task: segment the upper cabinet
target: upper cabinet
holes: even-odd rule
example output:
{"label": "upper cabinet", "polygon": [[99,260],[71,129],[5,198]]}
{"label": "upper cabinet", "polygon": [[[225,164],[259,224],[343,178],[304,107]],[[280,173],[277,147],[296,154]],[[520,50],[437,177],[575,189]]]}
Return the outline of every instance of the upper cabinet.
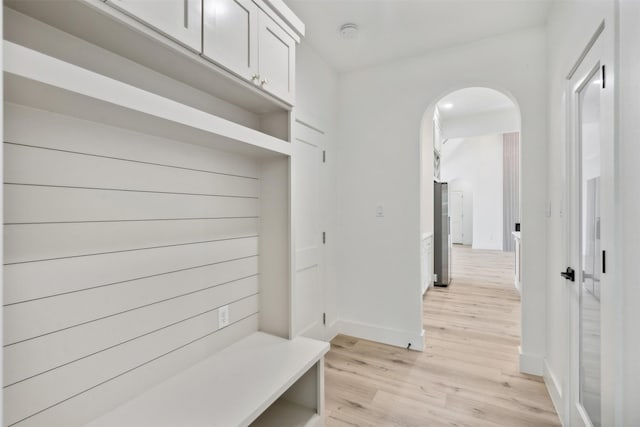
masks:
{"label": "upper cabinet", "polygon": [[197,52],[201,52],[202,22],[202,11],[201,0],[107,0],[107,4],[111,5],[132,17],[148,25],[185,46]]}
{"label": "upper cabinet", "polygon": [[[268,114],[290,110],[295,102],[295,48],[305,31],[305,26],[281,0],[30,0],[5,0],[3,4],[14,10],[164,75],[256,114]],[[21,33],[25,32],[13,24],[14,32]]]}
{"label": "upper cabinet", "polygon": [[247,80],[257,82],[258,78],[258,16],[259,10],[256,4],[251,0],[203,0],[203,46],[202,55],[206,58],[215,62]]}
{"label": "upper cabinet", "polygon": [[291,28],[285,19],[295,15],[283,13],[284,5],[272,0],[267,3],[263,0],[107,0],[107,4],[111,5],[130,16],[200,54],[204,58],[235,74],[244,80],[290,105],[294,104],[295,49],[299,28]]}
{"label": "upper cabinet", "polygon": [[251,0],[203,0],[203,48],[202,55],[258,86],[267,92],[293,106],[294,99],[295,40],[279,23],[260,8]]}
{"label": "upper cabinet", "polygon": [[259,76],[259,84],[266,91],[282,99],[290,104],[294,104],[295,68],[295,41],[272,19],[265,13],[261,11],[258,22],[259,24],[259,48],[258,52]]}

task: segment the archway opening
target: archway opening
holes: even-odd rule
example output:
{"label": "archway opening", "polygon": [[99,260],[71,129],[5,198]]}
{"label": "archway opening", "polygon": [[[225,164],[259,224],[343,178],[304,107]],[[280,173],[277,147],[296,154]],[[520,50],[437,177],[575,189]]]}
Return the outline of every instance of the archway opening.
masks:
{"label": "archway opening", "polygon": [[[511,96],[499,90],[483,87],[465,87],[445,93],[432,102],[423,117],[421,128],[421,206],[421,295],[424,299],[435,286],[452,287],[459,286],[458,291],[478,278],[488,281],[495,279],[497,284],[507,286],[520,310],[520,302],[521,278],[519,272],[519,229],[521,202],[520,165],[520,141],[521,119],[519,106]],[[505,320],[517,324],[516,336],[521,334],[520,319],[518,314],[515,319]],[[482,276],[477,263],[484,263],[487,276]],[[424,310],[426,317],[430,307],[427,303]],[[471,304],[477,306],[478,301],[466,300]]]}

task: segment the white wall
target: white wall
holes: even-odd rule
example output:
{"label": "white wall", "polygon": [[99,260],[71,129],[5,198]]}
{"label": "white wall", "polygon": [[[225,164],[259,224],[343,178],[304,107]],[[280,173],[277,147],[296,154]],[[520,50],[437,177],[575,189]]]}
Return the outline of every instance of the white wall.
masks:
{"label": "white wall", "polygon": [[[511,95],[519,106],[522,118],[522,197],[523,251],[529,254],[524,260],[523,271],[525,286],[523,314],[522,368],[530,372],[541,372],[544,352],[544,326],[539,320],[544,314],[545,290],[545,267],[544,252],[546,244],[544,209],[546,196],[545,176],[546,164],[546,77],[545,30],[530,29],[451,48],[435,51],[425,55],[341,75],[339,83],[340,142],[339,153],[340,268],[339,310],[345,332],[350,331],[364,337],[404,346],[411,340],[413,349],[421,344],[422,308],[420,293],[420,225],[428,226],[429,207],[432,194],[429,169],[420,174],[420,134],[428,135],[435,102],[448,92],[470,86],[495,88]],[[426,170],[433,155],[426,149],[421,153]],[[376,218],[375,210],[380,203],[385,209],[385,218]],[[420,203],[426,208],[427,221],[420,221]],[[420,181],[428,184],[421,192]]]}
{"label": "white wall", "polygon": [[336,71],[322,59],[310,45],[304,39],[296,48],[296,104],[295,111],[297,115],[310,118],[333,134],[332,140],[336,140],[335,135],[337,123],[337,104],[338,76]]}
{"label": "white wall", "polygon": [[[502,250],[503,236],[503,201],[502,134],[488,135],[447,141],[443,146],[442,153],[442,181],[451,182],[450,191],[455,191],[454,188],[458,187],[457,182],[468,183],[473,202],[472,213],[472,227],[467,224],[465,228],[472,228],[472,244],[474,249]],[[467,215],[471,212],[465,212],[465,221],[467,221]]]}
{"label": "white wall", "polygon": [[451,138],[470,137],[480,135],[485,135],[495,133],[500,133],[517,132],[520,128],[520,119],[519,114],[516,108],[512,107],[495,111],[486,112],[444,119],[442,122],[445,138]]}

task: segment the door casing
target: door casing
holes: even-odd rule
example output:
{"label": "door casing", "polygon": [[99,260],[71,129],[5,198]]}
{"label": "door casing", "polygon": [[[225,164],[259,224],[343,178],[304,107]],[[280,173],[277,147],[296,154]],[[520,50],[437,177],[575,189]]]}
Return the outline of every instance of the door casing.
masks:
{"label": "door casing", "polygon": [[619,316],[615,309],[619,306],[619,289],[615,280],[615,242],[616,238],[615,219],[615,171],[614,90],[613,31],[603,22],[567,78],[567,121],[568,141],[566,153],[566,206],[565,237],[567,266],[572,266],[576,272],[576,282],[562,281],[568,288],[569,332],[570,349],[567,362],[569,367],[568,392],[565,396],[570,426],[592,426],[580,401],[580,362],[579,358],[580,342],[579,304],[582,269],[580,251],[580,198],[581,170],[579,94],[584,85],[597,71],[606,82],[600,93],[600,176],[601,250],[606,251],[607,265],[606,273],[601,274],[601,298],[600,302],[601,340],[601,421],[602,426],[615,425],[615,404],[618,393],[615,379],[619,358],[616,351],[619,346]]}

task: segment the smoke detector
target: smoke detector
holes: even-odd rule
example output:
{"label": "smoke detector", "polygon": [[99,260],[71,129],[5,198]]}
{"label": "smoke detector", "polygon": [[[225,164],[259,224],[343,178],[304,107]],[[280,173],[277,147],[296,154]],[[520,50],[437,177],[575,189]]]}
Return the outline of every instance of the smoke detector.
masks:
{"label": "smoke detector", "polygon": [[352,39],[356,37],[358,32],[358,27],[356,24],[352,23],[346,23],[341,26],[339,31],[342,38],[347,39]]}

